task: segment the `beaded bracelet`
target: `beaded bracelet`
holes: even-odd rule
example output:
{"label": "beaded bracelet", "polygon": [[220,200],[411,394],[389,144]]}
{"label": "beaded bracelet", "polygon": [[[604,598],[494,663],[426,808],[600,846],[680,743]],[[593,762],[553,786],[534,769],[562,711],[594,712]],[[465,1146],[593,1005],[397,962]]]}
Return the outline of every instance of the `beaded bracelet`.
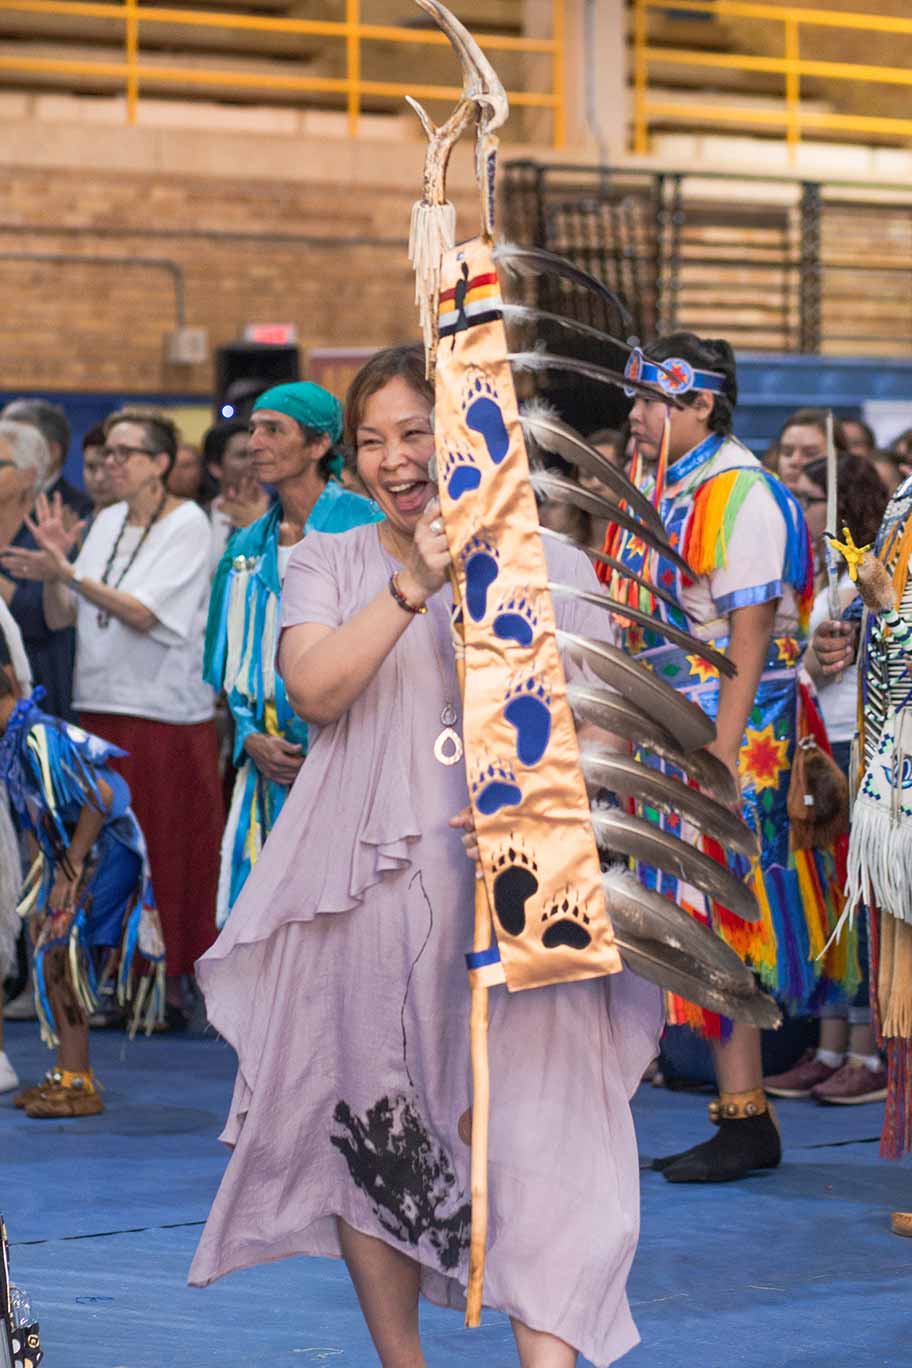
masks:
{"label": "beaded bracelet", "polygon": [[389,592],[399,607],[413,615],[426,614],[428,610],[426,605],[416,606],[410,603],[402,593],[398,584],[398,572],[394,572],[390,577],[388,584]]}

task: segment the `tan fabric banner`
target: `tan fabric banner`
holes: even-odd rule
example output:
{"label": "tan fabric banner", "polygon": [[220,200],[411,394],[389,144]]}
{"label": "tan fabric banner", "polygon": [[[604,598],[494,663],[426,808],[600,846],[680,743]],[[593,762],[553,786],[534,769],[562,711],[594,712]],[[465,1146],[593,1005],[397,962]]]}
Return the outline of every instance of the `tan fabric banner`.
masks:
{"label": "tan fabric banner", "polygon": [[465,652],[464,742],[469,786],[490,906],[508,988],[523,989],[617,972],[621,966],[605,904],[574,724],[566,698],[566,684],[558,648],[546,565],[502,321],[498,313],[499,286],[489,247],[479,238],[448,253],[443,262],[440,304],[440,339],[436,363],[436,430],[441,503],[462,606]]}

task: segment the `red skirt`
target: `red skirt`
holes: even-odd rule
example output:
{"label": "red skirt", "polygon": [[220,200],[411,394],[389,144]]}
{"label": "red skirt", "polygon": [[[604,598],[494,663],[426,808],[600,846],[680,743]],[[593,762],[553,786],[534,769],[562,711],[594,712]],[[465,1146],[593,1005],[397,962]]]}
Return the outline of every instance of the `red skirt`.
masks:
{"label": "red skirt", "polygon": [[216,937],[215,914],[219,869],[219,851],[225,816],[218,766],[218,745],[214,720],[185,726],[118,714],[83,712],[79,724],[129,753],[110,762],[130,785],[133,808],[147,842],[153,887],[165,938],[167,974],[172,975],[192,973],[195,962],[209,947]]}

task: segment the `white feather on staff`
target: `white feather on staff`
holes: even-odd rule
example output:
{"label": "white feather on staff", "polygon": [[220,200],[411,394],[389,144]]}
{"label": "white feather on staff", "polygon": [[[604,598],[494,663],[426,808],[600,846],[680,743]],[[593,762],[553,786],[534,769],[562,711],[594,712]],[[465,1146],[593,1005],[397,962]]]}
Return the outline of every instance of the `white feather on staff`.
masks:
{"label": "white feather on staff", "polygon": [[[834,421],[832,409],[827,411],[826,426],[827,493],[826,526],[827,534],[838,537],[841,531],[837,526],[837,483],[838,479],[837,460],[834,439]],[[824,542],[828,587],[828,610],[830,619],[837,619],[842,615],[838,589],[839,579],[839,569],[836,556],[826,536]]]}

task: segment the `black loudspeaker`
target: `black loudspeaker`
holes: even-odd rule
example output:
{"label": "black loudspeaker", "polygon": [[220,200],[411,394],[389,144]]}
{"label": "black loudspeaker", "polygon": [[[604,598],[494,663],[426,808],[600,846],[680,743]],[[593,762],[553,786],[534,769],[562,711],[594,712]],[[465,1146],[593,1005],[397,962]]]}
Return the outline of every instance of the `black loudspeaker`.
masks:
{"label": "black loudspeaker", "polygon": [[216,380],[214,406],[216,422],[234,418],[246,420],[258,395],[274,385],[296,381],[300,378],[300,357],[297,345],[278,345],[242,341],[221,346],[216,351]]}

